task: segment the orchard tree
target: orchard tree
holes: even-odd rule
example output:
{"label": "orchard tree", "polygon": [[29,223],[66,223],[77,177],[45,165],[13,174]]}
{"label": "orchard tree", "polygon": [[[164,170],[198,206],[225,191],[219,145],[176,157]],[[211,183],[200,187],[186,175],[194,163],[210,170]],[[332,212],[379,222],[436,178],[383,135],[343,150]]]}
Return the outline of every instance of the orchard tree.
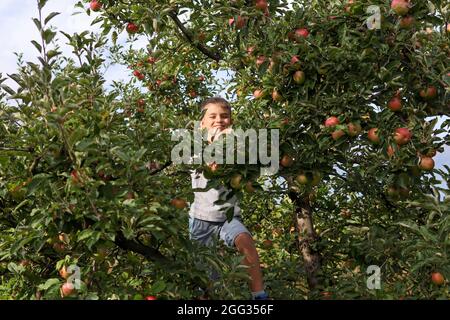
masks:
{"label": "orchard tree", "polygon": [[[209,287],[212,298],[242,298],[239,280],[246,272],[239,267],[240,258],[220,246],[220,254],[190,242],[187,236],[187,205],[192,199],[189,169],[202,169],[214,185],[225,182],[241,200],[245,218],[260,242],[263,262],[282,266],[266,271],[269,285],[278,297],[353,298],[448,297],[450,229],[448,199],[439,184],[449,179],[449,171],[435,170],[433,157],[449,144],[448,119],[437,126],[438,118],[450,114],[449,7],[442,1],[207,1],[193,2],[175,1],[101,0],[80,2],[77,6],[87,13],[96,12],[94,23],[101,25],[102,35],[60,33],[69,42],[76,59],[63,57],[55,39],[58,33],[48,25],[56,13],[44,17],[41,12],[47,1],[39,0],[39,17],[34,20],[43,38],[32,43],[40,53],[39,64],[19,61],[19,72],[8,76],[19,85],[16,91],[3,84],[2,125],[0,199],[2,208],[0,260],[6,273],[6,286],[15,298],[46,297],[117,298],[126,299],[160,294],[166,298],[195,298],[198,288]],[[258,176],[259,165],[224,165],[215,170],[205,166],[172,165],[170,157],[175,142],[171,141],[172,128],[192,128],[192,121],[200,118],[199,102],[217,93],[223,86],[233,104],[235,123],[242,128],[280,129],[280,171],[268,178]],[[107,51],[114,62],[127,64],[133,79],[128,83],[115,82],[107,91],[103,74]],[[366,290],[366,268],[371,265],[381,267],[385,284],[381,290]],[[63,285],[70,264],[81,268],[81,287],[75,290]],[[129,44],[145,39],[146,49],[127,49],[117,41],[121,33],[127,34]],[[221,279],[213,283],[207,275],[212,267],[221,273]],[[276,284],[297,290],[293,295]],[[287,256],[294,258],[295,265],[286,264]],[[284,270],[290,279],[280,283]],[[306,276],[307,290],[301,279]]]}

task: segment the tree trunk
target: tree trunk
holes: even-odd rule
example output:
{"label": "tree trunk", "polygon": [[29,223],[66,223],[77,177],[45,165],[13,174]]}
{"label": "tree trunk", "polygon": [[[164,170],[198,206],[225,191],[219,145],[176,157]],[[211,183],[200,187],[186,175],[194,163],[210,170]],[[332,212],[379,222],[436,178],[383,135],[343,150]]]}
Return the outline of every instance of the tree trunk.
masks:
{"label": "tree trunk", "polygon": [[293,203],[295,208],[294,223],[298,236],[298,247],[304,261],[304,265],[307,277],[307,281],[310,289],[314,289],[318,287],[319,281],[318,273],[321,267],[321,258],[319,252],[314,251],[311,247],[312,243],[318,239],[314,229],[311,209],[308,195],[303,195],[293,192],[289,192],[289,196]]}

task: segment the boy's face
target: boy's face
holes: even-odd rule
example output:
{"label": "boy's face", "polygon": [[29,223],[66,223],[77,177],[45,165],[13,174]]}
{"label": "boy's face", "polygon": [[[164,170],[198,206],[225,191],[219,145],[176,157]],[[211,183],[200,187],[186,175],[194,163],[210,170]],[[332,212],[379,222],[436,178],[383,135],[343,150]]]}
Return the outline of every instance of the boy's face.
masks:
{"label": "boy's face", "polygon": [[205,107],[206,111],[204,116],[201,122],[201,129],[205,128],[209,131],[214,130],[219,132],[224,130],[229,127],[232,123],[231,116],[229,109],[217,104],[207,104]]}

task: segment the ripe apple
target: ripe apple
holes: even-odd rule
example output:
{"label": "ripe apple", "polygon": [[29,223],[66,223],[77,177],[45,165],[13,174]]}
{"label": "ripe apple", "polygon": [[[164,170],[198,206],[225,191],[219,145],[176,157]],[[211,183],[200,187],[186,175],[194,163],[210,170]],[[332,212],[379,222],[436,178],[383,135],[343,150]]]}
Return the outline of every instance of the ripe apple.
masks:
{"label": "ripe apple", "polygon": [[408,143],[411,139],[412,138],[412,134],[410,130],[407,128],[398,128],[395,130],[394,139],[398,145],[404,145]]}
{"label": "ripe apple", "polygon": [[433,272],[431,275],[431,279],[433,283],[439,286],[440,285],[444,284],[445,280],[444,276],[439,272]]}
{"label": "ripe apple", "polygon": [[206,80],[204,79],[206,79],[204,75],[200,75],[198,78],[198,80],[202,82]]}
{"label": "ripe apple", "polygon": [[173,198],[170,203],[176,208],[179,209],[183,209],[187,207],[187,203],[184,199],[178,198]]}
{"label": "ripe apple", "polygon": [[397,198],[399,196],[399,192],[398,192],[397,188],[396,188],[393,186],[389,187],[388,186],[387,192],[388,196],[392,198]]}
{"label": "ripe apple", "polygon": [[143,80],[145,77],[140,71],[136,70],[133,72],[133,75],[139,79],[139,80]]}
{"label": "ripe apple", "polygon": [[192,89],[193,90],[188,91],[190,92],[188,93],[191,98],[196,98],[197,96],[197,95],[196,91]]}
{"label": "ripe apple", "polygon": [[263,55],[261,55],[257,57],[256,62],[257,67],[259,67],[266,61],[266,57]]}
{"label": "ripe apple", "polygon": [[378,128],[371,128],[368,132],[368,138],[372,143],[376,144],[380,142],[380,139],[376,132],[378,131]]}
{"label": "ripe apple", "polygon": [[332,137],[335,141],[339,139],[346,134],[345,133],[343,130],[335,130],[337,131],[333,131],[331,134]]}
{"label": "ripe apple", "polygon": [[420,161],[419,166],[422,170],[428,171],[432,171],[434,168],[435,164],[434,160],[430,157],[421,157]]}
{"label": "ripe apple", "polygon": [[259,99],[263,97],[264,95],[264,93],[262,89],[256,89],[253,93],[253,95],[255,99]]}
{"label": "ripe apple", "polygon": [[129,34],[133,34],[138,32],[140,27],[135,24],[131,22],[127,24],[126,29]]}
{"label": "ripe apple", "polygon": [[388,108],[394,112],[399,111],[402,109],[402,101],[400,97],[396,96],[395,95],[388,103]]}
{"label": "ripe apple", "polygon": [[430,86],[425,89],[422,89],[419,94],[423,99],[428,100],[435,98],[437,95],[437,91],[436,87],[432,86]]}
{"label": "ripe apple", "polygon": [[249,193],[254,193],[256,190],[253,185],[253,182],[252,181],[248,181],[245,186],[245,190]]}
{"label": "ripe apple", "polygon": [[246,51],[248,55],[252,55],[256,48],[256,46],[249,46]]}
{"label": "ripe apple", "polygon": [[285,156],[284,154],[280,161],[280,164],[284,167],[290,167],[292,166],[294,162],[293,158],[289,155],[286,154]]}
{"label": "ripe apple", "polygon": [[309,32],[308,29],[304,28],[299,28],[295,30],[295,34],[297,38],[307,38],[309,36]]}
{"label": "ripe apple", "polygon": [[270,240],[268,239],[264,241],[263,240],[263,245],[265,248],[269,248],[272,247],[272,243],[274,243]]}
{"label": "ripe apple", "polygon": [[293,80],[297,83],[299,84],[303,84],[305,81],[305,73],[302,71],[296,71],[293,76]]}
{"label": "ripe apple", "polygon": [[403,199],[407,199],[409,197],[410,191],[408,188],[403,187],[398,189],[399,196]]}
{"label": "ripe apple", "polygon": [[77,185],[81,184],[81,179],[79,175],[79,172],[76,170],[72,170],[70,176],[71,176],[71,180],[72,184]]}
{"label": "ripe apple", "polygon": [[387,150],[386,150],[389,157],[391,157],[395,154],[395,150],[393,146],[392,145],[388,145],[387,148]]}
{"label": "ripe apple", "polygon": [[58,236],[58,238],[61,242],[66,243],[70,242],[69,241],[69,236],[65,233],[61,232]]}
{"label": "ripe apple", "polygon": [[147,58],[147,62],[150,64],[152,64],[156,63],[157,59],[155,57],[151,56]]}
{"label": "ripe apple", "polygon": [[325,122],[325,127],[333,127],[339,124],[340,122],[338,118],[334,116],[330,116],[332,117],[327,118]]}
{"label": "ripe apple", "polygon": [[242,176],[241,174],[235,174],[231,177],[230,182],[230,184],[233,189],[239,189],[241,188]]}
{"label": "ripe apple", "polygon": [[274,89],[272,92],[272,99],[275,101],[280,101],[282,100],[282,96],[281,95],[277,90],[278,89]]}
{"label": "ripe apple", "polygon": [[415,21],[414,17],[410,16],[405,16],[407,17],[402,17],[399,24],[401,28],[406,29],[410,28],[415,22]]}
{"label": "ripe apple", "polygon": [[359,135],[362,130],[361,125],[357,123],[358,124],[349,123],[347,126],[348,131],[348,135],[352,137]]}
{"label": "ripe apple", "polygon": [[244,27],[246,22],[246,19],[239,15],[238,17],[237,15],[237,19],[236,22],[234,18],[230,18],[228,21],[230,27],[232,27],[234,24],[237,29],[240,29]]}
{"label": "ripe apple", "polygon": [[71,274],[67,271],[66,266],[63,266],[59,271],[60,276],[64,279],[67,279],[70,275]]}
{"label": "ripe apple", "polygon": [[157,297],[153,296],[148,296],[144,299],[147,300],[157,300]]}
{"label": "ripe apple", "polygon": [[102,8],[102,3],[97,0],[92,0],[90,3],[90,9],[95,12],[98,11]]}
{"label": "ripe apple", "polygon": [[292,56],[292,57],[290,61],[291,65],[294,65],[300,62],[300,60],[298,56],[296,55]]}
{"label": "ripe apple", "polygon": [[296,180],[299,184],[304,185],[308,184],[309,181],[307,177],[304,173],[300,173],[302,174],[297,175],[295,179],[296,179]]}
{"label": "ripe apple", "polygon": [[138,107],[142,107],[145,106],[145,100],[141,98],[136,101],[138,102],[136,102]]}
{"label": "ripe apple", "polygon": [[268,4],[266,0],[256,0],[256,8],[263,11],[266,11],[267,7],[268,9]]}
{"label": "ripe apple", "polygon": [[392,0],[391,5],[392,10],[399,15],[403,16],[407,14],[409,10],[410,6],[409,2],[406,0]]}
{"label": "ripe apple", "polygon": [[63,298],[72,295],[75,290],[74,285],[72,283],[66,282],[60,288],[60,293]]}

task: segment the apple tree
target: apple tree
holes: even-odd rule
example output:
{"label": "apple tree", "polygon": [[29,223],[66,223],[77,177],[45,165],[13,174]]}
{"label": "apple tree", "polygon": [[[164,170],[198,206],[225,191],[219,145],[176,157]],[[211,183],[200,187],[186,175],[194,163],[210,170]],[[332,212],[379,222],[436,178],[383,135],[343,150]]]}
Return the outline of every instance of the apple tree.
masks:
{"label": "apple tree", "polygon": [[[243,128],[280,129],[280,171],[272,177],[257,177],[254,165],[225,166],[213,174],[201,165],[214,183],[228,183],[241,200],[244,216],[261,247],[261,255],[269,285],[280,298],[293,297],[288,287],[296,290],[295,297],[381,298],[416,297],[448,297],[450,229],[448,199],[439,182],[449,180],[449,171],[435,170],[433,156],[449,144],[449,120],[438,121],[449,114],[449,7],[442,1],[205,1],[193,2],[177,1],[99,0],[79,2],[77,6],[88,13],[97,12],[93,22],[101,25],[102,35],[60,33],[70,44],[76,59],[62,57],[55,40],[57,32],[48,25],[53,15],[34,19],[43,39],[31,42],[40,53],[39,64],[19,61],[19,72],[8,76],[18,84],[17,91],[2,85],[7,102],[2,102],[1,188],[1,262],[15,297],[27,298],[44,293],[44,297],[67,296],[61,289],[61,268],[73,264],[81,268],[82,287],[76,293],[83,298],[129,298],[162,292],[166,298],[194,297],[198,288],[210,287],[213,297],[242,298],[239,280],[245,276],[238,257],[221,246],[219,252],[190,243],[187,233],[187,203],[192,200],[188,166],[171,164],[170,154],[175,142],[171,141],[172,128],[190,128],[200,115],[199,102],[223,89],[233,104],[235,123]],[[127,65],[133,78],[129,83],[113,82],[112,89],[106,90],[103,74],[107,51],[113,61]],[[383,290],[368,290],[366,268],[374,265],[382,268]],[[146,40],[145,49],[127,48],[117,40],[122,32],[128,34],[128,44]],[[213,267],[223,275],[218,282],[211,282],[207,274]],[[47,1],[39,0],[39,13]]]}

